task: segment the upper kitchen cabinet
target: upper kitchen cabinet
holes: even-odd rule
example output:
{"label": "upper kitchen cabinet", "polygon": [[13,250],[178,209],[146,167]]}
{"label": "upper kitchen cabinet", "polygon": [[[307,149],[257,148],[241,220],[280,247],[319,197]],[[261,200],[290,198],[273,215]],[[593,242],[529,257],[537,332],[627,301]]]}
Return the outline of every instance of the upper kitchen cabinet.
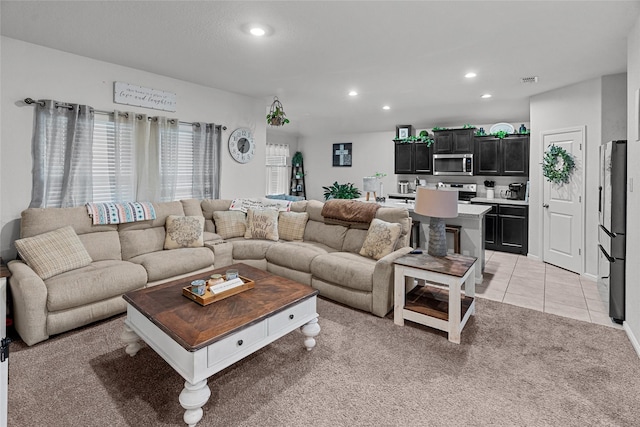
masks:
{"label": "upper kitchen cabinet", "polygon": [[395,142],[395,174],[432,174],[432,146],[434,145],[429,146],[425,143],[413,142],[415,143],[403,143]]}
{"label": "upper kitchen cabinet", "polygon": [[475,128],[468,128],[466,129],[454,129],[438,130],[434,131],[434,143],[433,154],[468,154],[473,153],[474,145],[474,134]]}
{"label": "upper kitchen cabinet", "polygon": [[395,174],[410,174],[414,172],[413,144],[405,143],[395,143]]}
{"label": "upper kitchen cabinet", "polygon": [[493,175],[510,176],[528,176],[529,170],[529,135],[511,135],[502,139],[492,136],[483,136],[475,137],[474,175],[485,175],[489,176]]}

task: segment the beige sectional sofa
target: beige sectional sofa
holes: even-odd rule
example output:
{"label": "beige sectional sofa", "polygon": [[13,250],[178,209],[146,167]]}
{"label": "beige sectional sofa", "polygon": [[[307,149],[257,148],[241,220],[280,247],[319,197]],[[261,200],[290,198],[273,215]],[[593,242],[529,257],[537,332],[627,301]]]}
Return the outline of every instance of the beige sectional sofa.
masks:
{"label": "beige sectional sofa", "polygon": [[[11,261],[8,266],[12,274],[10,279],[15,326],[22,339],[30,346],[51,336],[124,312],[126,308],[122,293],[240,262],[307,284],[319,290],[321,296],[384,317],[393,307],[393,260],[411,250],[409,243],[411,219],[407,210],[400,208],[379,208],[374,218],[400,226],[400,235],[393,251],[378,260],[359,254],[368,232],[368,224],[335,224],[322,217],[323,202],[303,201],[291,203],[291,212],[308,213],[302,241],[266,240],[241,237],[223,238],[218,232],[214,218],[217,212],[228,212],[232,200],[190,200],[176,202],[154,203],[157,219],[114,225],[93,225],[85,207],[28,209],[22,212],[21,238],[37,236],[71,225],[91,259],[88,265],[43,279],[22,260]],[[170,215],[204,217],[204,246],[164,250],[166,233],[165,222]]]}

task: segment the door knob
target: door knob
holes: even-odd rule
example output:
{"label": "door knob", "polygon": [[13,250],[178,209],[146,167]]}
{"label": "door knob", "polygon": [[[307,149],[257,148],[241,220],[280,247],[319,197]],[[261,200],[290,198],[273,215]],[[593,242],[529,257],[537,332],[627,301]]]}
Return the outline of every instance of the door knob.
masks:
{"label": "door knob", "polygon": [[549,204],[543,204],[544,209],[545,208],[549,208]]}

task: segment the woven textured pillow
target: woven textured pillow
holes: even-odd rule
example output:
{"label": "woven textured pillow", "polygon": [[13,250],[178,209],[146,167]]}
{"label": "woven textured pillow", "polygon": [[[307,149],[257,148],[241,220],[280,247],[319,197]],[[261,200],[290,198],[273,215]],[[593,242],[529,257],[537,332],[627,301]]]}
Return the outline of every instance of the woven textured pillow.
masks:
{"label": "woven textured pillow", "polygon": [[165,226],[166,230],[164,249],[192,248],[204,246],[204,217],[200,216],[185,216],[169,215],[166,220]]}
{"label": "woven textured pillow", "polygon": [[215,223],[216,233],[224,239],[235,237],[243,237],[246,230],[246,217],[244,213],[240,211],[215,211],[213,214],[213,218]]}
{"label": "woven textured pillow", "polygon": [[389,254],[394,250],[402,230],[401,225],[396,223],[389,223],[376,218],[375,217],[372,221],[368,230],[366,238],[360,251],[360,255],[372,258],[378,260]]}
{"label": "woven textured pillow", "polygon": [[89,265],[93,261],[72,227],[67,226],[62,228],[35,236],[21,239],[15,241],[15,245],[21,257],[43,280],[62,273]]}
{"label": "woven textured pillow", "polygon": [[279,239],[278,230],[278,211],[269,209],[267,210],[260,210],[248,209],[247,214],[247,228],[244,237],[248,239],[256,239],[277,241]]}
{"label": "woven textured pillow", "polygon": [[303,239],[305,229],[309,216],[308,212],[280,212],[278,222],[278,231],[280,239],[290,241],[302,241]]}

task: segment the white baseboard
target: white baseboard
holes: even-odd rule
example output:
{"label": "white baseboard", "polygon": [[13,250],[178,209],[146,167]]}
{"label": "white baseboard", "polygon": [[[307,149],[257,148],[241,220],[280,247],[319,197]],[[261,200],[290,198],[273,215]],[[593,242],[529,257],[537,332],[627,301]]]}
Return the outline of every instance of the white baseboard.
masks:
{"label": "white baseboard", "polygon": [[583,273],[581,276],[586,278],[594,282],[597,282],[598,276],[590,273]]}
{"label": "white baseboard", "polygon": [[640,343],[636,337],[628,324],[628,322],[624,321],[623,324],[623,329],[625,330],[628,337],[639,358],[640,358]]}
{"label": "white baseboard", "polygon": [[532,260],[538,261],[542,261],[539,256],[533,255],[530,253],[528,253],[527,255],[527,259],[528,258]]}

